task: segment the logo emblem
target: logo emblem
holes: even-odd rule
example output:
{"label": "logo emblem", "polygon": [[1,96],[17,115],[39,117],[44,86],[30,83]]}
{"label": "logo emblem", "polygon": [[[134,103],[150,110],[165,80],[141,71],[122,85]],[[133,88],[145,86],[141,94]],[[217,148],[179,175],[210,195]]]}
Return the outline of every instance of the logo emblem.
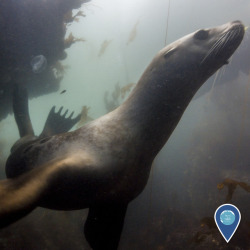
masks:
{"label": "logo emblem", "polygon": [[215,212],[214,216],[215,222],[220,232],[226,241],[228,243],[234,234],[236,230],[237,229],[241,219],[241,215],[239,209],[235,206],[231,204],[224,204],[220,206],[219,206]]}

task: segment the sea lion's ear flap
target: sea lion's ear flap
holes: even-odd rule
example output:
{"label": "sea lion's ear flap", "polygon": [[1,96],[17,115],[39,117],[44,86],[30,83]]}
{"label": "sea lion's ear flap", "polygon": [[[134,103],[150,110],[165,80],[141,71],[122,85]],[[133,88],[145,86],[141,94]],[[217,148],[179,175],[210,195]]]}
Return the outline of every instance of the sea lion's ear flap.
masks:
{"label": "sea lion's ear flap", "polygon": [[172,48],[164,53],[164,57],[165,59],[168,58],[174,54],[177,50],[175,47],[173,48]]}

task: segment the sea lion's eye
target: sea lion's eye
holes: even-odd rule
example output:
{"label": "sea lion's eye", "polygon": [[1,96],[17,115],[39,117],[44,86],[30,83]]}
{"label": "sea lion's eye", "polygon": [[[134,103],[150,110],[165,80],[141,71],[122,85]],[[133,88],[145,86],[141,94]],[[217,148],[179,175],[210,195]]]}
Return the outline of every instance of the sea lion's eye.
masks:
{"label": "sea lion's eye", "polygon": [[208,31],[204,30],[200,30],[196,32],[194,36],[194,38],[199,40],[203,40],[207,39],[208,35]]}

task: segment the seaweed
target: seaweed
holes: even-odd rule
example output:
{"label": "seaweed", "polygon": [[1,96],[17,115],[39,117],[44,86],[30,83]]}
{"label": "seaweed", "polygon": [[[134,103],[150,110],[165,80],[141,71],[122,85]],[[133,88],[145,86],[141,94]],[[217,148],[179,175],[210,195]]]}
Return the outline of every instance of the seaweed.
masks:
{"label": "seaweed", "polygon": [[71,47],[71,45],[77,42],[82,42],[86,41],[82,38],[75,38],[72,34],[72,32],[71,32],[68,37],[64,40],[64,48],[66,49],[70,47]]}
{"label": "seaweed", "polygon": [[86,106],[83,106],[81,112],[81,116],[80,120],[77,124],[77,128],[81,127],[82,126],[88,122],[93,120],[94,119],[89,116],[88,115],[90,107]]}
{"label": "seaweed", "polygon": [[111,94],[111,99],[108,97],[110,94],[107,90],[104,94],[104,102],[107,112],[109,112],[113,110],[119,106],[122,102],[126,95],[127,94],[128,94],[135,85],[134,83],[129,83],[122,87],[120,87],[119,82],[117,82],[114,87],[114,89]]}
{"label": "seaweed", "polygon": [[52,67],[54,71],[55,77],[58,78],[63,78],[63,77],[66,72],[70,67],[68,65],[64,65],[59,61],[57,61]]}
{"label": "seaweed", "polygon": [[120,93],[121,91],[121,98],[123,99],[127,93],[129,93],[131,90],[135,85],[135,83],[130,83],[121,88]]}
{"label": "seaweed", "polygon": [[104,40],[100,47],[98,55],[98,57],[101,57],[103,55],[107,48],[110,44],[112,41],[113,40]]}
{"label": "seaweed", "polygon": [[134,25],[131,31],[130,32],[128,40],[126,44],[128,45],[130,43],[134,41],[137,35],[137,27],[139,23],[139,20],[137,20],[137,21]]}
{"label": "seaweed", "polygon": [[73,16],[73,11],[71,10],[69,11],[64,15],[64,19],[63,19],[65,23],[69,24],[75,21],[76,22],[80,21],[79,20],[78,16],[79,17],[84,17],[86,16],[83,11],[79,11],[74,15]]}
{"label": "seaweed", "polygon": [[247,192],[250,193],[250,185],[244,182],[242,182],[227,178],[221,183],[217,184],[217,188],[220,190],[221,190],[225,187],[223,186],[227,186],[228,190],[227,195],[225,201],[226,202],[228,202],[232,200],[232,198],[237,186],[238,186]]}

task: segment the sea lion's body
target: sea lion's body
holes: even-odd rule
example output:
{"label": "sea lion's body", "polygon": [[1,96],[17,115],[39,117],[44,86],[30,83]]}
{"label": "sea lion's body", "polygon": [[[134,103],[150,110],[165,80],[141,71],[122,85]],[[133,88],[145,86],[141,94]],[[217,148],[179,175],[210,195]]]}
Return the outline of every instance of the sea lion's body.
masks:
{"label": "sea lion's body", "polygon": [[[129,137],[128,126],[118,124],[108,125],[111,123],[109,119],[113,120],[111,114],[88,125],[81,129],[71,132],[33,141],[31,145],[28,143],[15,151],[8,160],[7,167],[20,165],[25,172],[55,159],[63,159],[69,157],[72,159],[74,166],[74,171],[69,170],[70,176],[65,169],[65,176],[58,172],[53,183],[54,188],[49,192],[45,199],[51,197],[48,201],[44,201],[41,205],[48,208],[61,209],[79,209],[88,207],[93,203],[117,200],[117,197],[127,203],[131,200],[139,193],[146,183],[147,176],[143,181],[139,188],[135,187],[143,180],[133,181],[139,173],[135,171],[140,163],[135,157],[138,153],[135,147],[136,143],[136,139],[132,133]],[[146,163],[150,169],[151,162],[144,161],[144,167]],[[84,163],[84,167],[79,166],[81,159]],[[81,188],[75,187],[80,184]],[[103,129],[98,125],[102,124]],[[126,145],[126,152],[123,150]],[[114,129],[117,133],[113,133]],[[69,200],[72,202],[64,202]]]}
{"label": "sea lion's body", "polygon": [[[33,200],[23,192],[30,211],[37,206],[42,206],[55,209],[78,209],[90,207],[89,217],[85,227],[85,233],[93,249],[116,249],[119,239],[118,235],[115,244],[106,243],[108,236],[112,238],[115,231],[121,231],[127,204],[143,190],[147,182],[152,162],[156,155],[164,145],[177,125],[186,108],[197,90],[217,69],[224,65],[240,43],[244,34],[244,27],[241,23],[236,21],[213,29],[201,30],[187,36],[169,45],[158,53],[146,70],[128,99],[118,108],[112,112],[72,132],[57,135],[36,141],[31,145],[22,146],[10,155],[6,167],[6,171],[10,181],[17,179],[20,186],[26,182],[25,188],[34,190],[31,195]],[[113,206],[122,210],[114,220],[114,228],[105,233],[105,227],[109,226],[110,221],[103,222],[105,215],[102,210],[109,212]],[[11,215],[11,206],[6,195],[7,202],[2,198],[2,203],[6,202],[6,209]],[[8,212],[3,212],[0,207],[0,218],[8,218]],[[20,173],[15,174],[15,169],[21,169],[21,173],[25,173],[17,177]],[[5,180],[6,190],[10,184]],[[102,206],[106,208],[96,212]],[[101,226],[96,221],[100,218]],[[96,242],[101,238],[101,244]]]}

